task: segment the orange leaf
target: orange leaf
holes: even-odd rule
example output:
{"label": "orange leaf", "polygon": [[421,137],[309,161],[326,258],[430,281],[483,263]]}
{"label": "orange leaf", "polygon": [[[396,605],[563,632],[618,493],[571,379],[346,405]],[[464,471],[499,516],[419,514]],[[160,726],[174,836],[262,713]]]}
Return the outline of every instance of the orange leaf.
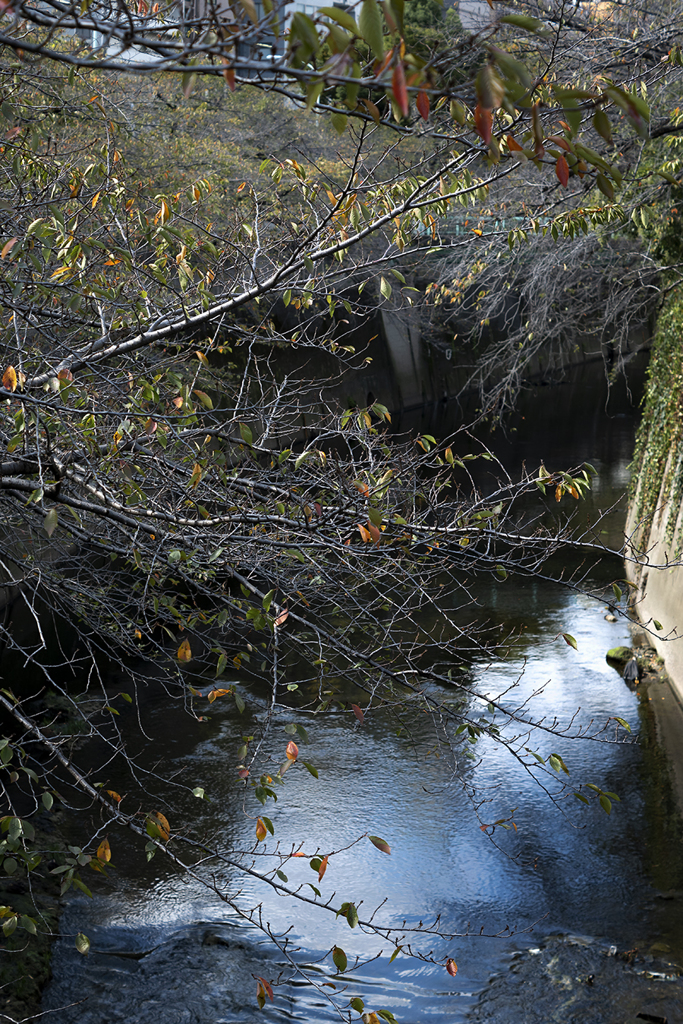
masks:
{"label": "orange leaf", "polygon": [[267,833],[267,829],[262,819],[259,817],[257,820],[256,833],[256,837],[258,841],[262,841],[266,839]]}
{"label": "orange leaf", "polygon": [[14,367],[10,365],[3,374],[2,381],[3,386],[7,391],[14,392],[17,386],[17,375]]}
{"label": "orange leaf", "polygon": [[421,89],[418,94],[416,102],[417,109],[423,120],[428,120],[430,109],[430,101],[428,93],[423,89]]}
{"label": "orange leaf", "polygon": [[286,752],[287,759],[291,761],[296,761],[298,757],[299,753],[297,745],[291,740],[287,745]]}
{"label": "orange leaf", "polygon": [[244,779],[248,778],[250,773],[248,769],[244,768],[238,771],[238,776],[240,779]]}
{"label": "orange leaf", "polygon": [[299,851],[295,852],[290,856],[298,858],[306,857],[306,856],[303,852]]}
{"label": "orange leaf", "polygon": [[233,691],[230,689],[218,688],[220,689],[214,689],[209,692],[207,696],[208,701],[212,703],[219,697],[232,693]]}
{"label": "orange leaf", "polygon": [[63,380],[69,382],[74,380],[73,375],[71,371],[67,368],[63,368],[58,371],[57,376],[59,380]]}
{"label": "orange leaf", "polygon": [[121,802],[122,798],[116,791],[108,790],[105,791],[117,804]]}
{"label": "orange leaf", "polygon": [[360,533],[361,537],[364,542],[368,542],[372,539],[371,535],[367,529],[362,525],[358,523],[358,529]]}
{"label": "orange leaf", "polygon": [[190,644],[188,640],[184,639],[180,645],[177,652],[177,657],[179,661],[186,663],[191,660],[192,656]]}
{"label": "orange leaf", "polygon": [[328,863],[328,856],[326,855],[321,861],[321,862],[318,874],[318,882],[322,881],[322,879],[327,869]]}
{"label": "orange leaf", "polygon": [[11,250],[18,240],[17,237],[12,237],[9,241],[5,243],[0,254],[0,258],[4,259]]}
{"label": "orange leaf", "polygon": [[562,489],[561,485],[557,485],[555,492],[555,498],[556,502],[560,502],[562,495]]}
{"label": "orange leaf", "polygon": [[481,104],[477,104],[474,115],[476,130],[486,145],[490,143],[492,135],[492,117],[491,110],[482,107]]}
{"label": "orange leaf", "polygon": [[453,959],[449,958],[446,963],[446,969],[450,976],[454,977],[457,975],[458,969],[457,965]]}
{"label": "orange leaf", "polygon": [[512,152],[523,152],[523,147],[516,141],[512,135],[508,134],[507,137],[507,141],[508,149]]}
{"label": "orange leaf", "polygon": [[563,187],[567,188],[569,177],[569,170],[567,162],[564,156],[560,155],[557,160],[555,170],[557,178]]}
{"label": "orange leaf", "polygon": [[157,423],[153,419],[149,418],[145,425],[145,433],[150,437],[157,429]]}
{"label": "orange leaf", "polygon": [[110,845],[106,837],[100,844],[97,851],[97,858],[102,863],[108,863],[111,859],[111,852]]}
{"label": "orange leaf", "polygon": [[392,90],[394,98],[400,110],[404,117],[408,117],[409,107],[408,97],[403,66],[401,60],[395,65],[392,77]]}
{"label": "orange leaf", "polygon": [[166,843],[170,838],[170,826],[166,817],[161,812],[153,811],[147,816],[146,823],[146,832],[153,838],[158,838]]}
{"label": "orange leaf", "polygon": [[358,720],[361,725],[363,724],[364,720],[364,714],[361,708],[356,704],[352,704],[351,707],[353,711],[355,716]]}

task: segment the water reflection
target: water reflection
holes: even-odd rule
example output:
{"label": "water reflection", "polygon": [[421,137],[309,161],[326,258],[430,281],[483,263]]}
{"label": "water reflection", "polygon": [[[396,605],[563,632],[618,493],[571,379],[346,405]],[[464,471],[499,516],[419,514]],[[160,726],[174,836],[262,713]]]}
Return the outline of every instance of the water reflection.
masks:
{"label": "water reflection", "polygon": [[[361,728],[339,721],[306,719],[318,781],[299,767],[287,774],[284,798],[268,810],[283,849],[304,842],[306,852],[338,850],[320,887],[324,895],[357,902],[363,917],[375,908],[382,924],[408,928],[439,917],[442,929],[473,935],[421,944],[459,962],[457,979],[436,967],[399,957],[391,966],[387,955],[369,964],[350,981],[347,992],[393,1012],[401,1022],[485,1020],[489,1021],[622,1020],[651,996],[655,981],[636,965],[607,957],[608,947],[649,949],[663,927],[663,913],[648,876],[644,850],[658,824],[648,815],[645,798],[653,770],[635,744],[560,740],[536,729],[528,742],[543,755],[560,752],[577,783],[595,782],[621,796],[611,815],[559,795],[551,774],[542,778],[550,796],[542,797],[527,768],[502,745],[484,739],[477,759],[451,766],[438,757],[429,721],[415,723],[413,742],[395,736],[395,723],[374,713]],[[46,1009],[79,1003],[51,1015],[52,1024],[174,1021],[254,1021],[254,972],[276,977],[281,966],[257,935],[194,880],[180,877],[156,859],[146,866],[122,834],[111,837],[118,869],[112,891],[70,901],[63,920],[64,932],[87,931],[97,952],[81,959],[68,939],[58,943]],[[604,659],[606,649],[631,640],[623,622],[606,623],[602,604],[537,578],[480,586],[476,596],[490,621],[519,635],[505,662],[473,661],[471,679],[484,698],[506,691],[506,705],[523,709],[532,693],[534,717],[595,729],[619,715],[638,731],[638,701]],[[494,441],[508,465],[543,457],[549,467],[589,459],[602,471],[584,515],[612,505],[623,491],[636,414],[624,395],[606,414],[602,387],[581,380],[562,402],[546,388],[525,397],[514,432]],[[226,845],[252,842],[254,822],[243,815],[237,784],[225,768],[248,722],[229,710],[218,711],[210,723],[190,723],[160,699],[144,708],[152,735],[169,737],[165,772],[184,770],[213,797],[202,809],[205,833],[226,837]],[[381,952],[383,944],[322,909],[302,912],[261,882],[222,870],[216,881],[248,906],[260,901],[274,930],[289,930],[303,960],[312,960],[335,943],[369,956]],[[280,991],[267,1016],[319,1022],[336,1019],[324,991],[292,983]],[[591,582],[599,589],[621,574],[620,563],[607,558],[591,568]],[[318,883],[306,859],[287,863],[289,882]],[[365,831],[384,837],[393,849],[389,858],[366,842],[344,849]],[[682,1011],[677,981],[670,979],[657,1007]],[[659,871],[657,884],[680,889],[678,861]],[[601,526],[609,540],[619,539],[624,506]],[[518,831],[497,828],[492,838],[480,827],[512,813]],[[601,994],[586,996],[587,976],[602,978]],[[557,945],[556,934],[585,936],[585,940]],[[679,941],[667,904],[668,939]],[[577,638],[578,652],[563,643],[563,631]],[[321,981],[333,978],[331,963],[321,965]],[[182,799],[169,792],[169,803],[182,812]],[[616,736],[613,720],[605,735]]]}

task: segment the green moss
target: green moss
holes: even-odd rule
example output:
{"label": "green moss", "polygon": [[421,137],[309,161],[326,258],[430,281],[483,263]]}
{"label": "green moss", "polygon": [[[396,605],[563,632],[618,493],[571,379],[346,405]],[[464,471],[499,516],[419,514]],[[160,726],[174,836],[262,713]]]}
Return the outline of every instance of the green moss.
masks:
{"label": "green moss", "polygon": [[683,297],[674,294],[664,308],[658,320],[649,368],[644,403],[643,417],[638,431],[632,467],[632,501],[637,494],[636,519],[644,522],[641,547],[647,547],[652,520],[659,503],[668,501],[665,535],[668,543],[673,547],[676,539],[674,535],[680,502],[683,497]]}

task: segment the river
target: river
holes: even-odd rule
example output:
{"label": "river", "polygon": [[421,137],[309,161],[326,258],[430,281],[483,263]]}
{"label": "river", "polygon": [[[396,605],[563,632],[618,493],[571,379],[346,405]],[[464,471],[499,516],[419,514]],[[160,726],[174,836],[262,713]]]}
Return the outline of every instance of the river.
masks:
{"label": "river", "polygon": [[[535,717],[590,720],[625,719],[646,743],[562,742],[537,735],[533,743],[543,754],[558,749],[576,781],[595,783],[620,795],[608,817],[597,805],[586,808],[573,799],[552,804],[504,749],[486,740],[466,779],[489,802],[480,809],[485,822],[513,812],[517,831],[495,831],[495,843],[479,828],[465,787],[447,774],[438,758],[416,758],[390,722],[374,714],[361,729],[327,719],[305,720],[319,780],[301,771],[288,781],[286,799],[268,811],[282,844],[304,840],[307,848],[340,849],[365,830],[383,837],[393,848],[389,858],[367,843],[334,856],[321,889],[372,908],[388,898],[379,915],[388,922],[440,919],[443,928],[475,935],[422,945],[458,962],[458,974],[400,956],[391,964],[385,954],[349,977],[347,995],[392,1012],[400,1023],[485,1021],[489,1024],[547,1024],[551,1021],[613,1024],[639,1019],[683,1020],[683,991],[675,964],[683,961],[680,843],[663,756],[652,742],[652,716],[604,659],[607,648],[632,642],[625,620],[605,621],[606,604],[545,581],[513,579],[477,590],[485,618],[520,631],[521,638],[505,662],[476,661],[471,668],[477,687],[492,693],[517,681],[517,700],[532,693]],[[71,895],[66,902],[44,1005],[50,1024],[213,1024],[268,1020],[330,1021],[338,1019],[319,988],[291,982],[276,989],[274,1003],[258,1013],[253,973],[276,979],[282,965],[253,928],[157,857],[148,864],[122,833],[109,833],[116,869],[108,882],[94,881],[94,899]],[[589,460],[600,473],[580,515],[596,523],[599,509],[613,508],[599,528],[605,543],[619,543],[643,364],[635,361],[629,371],[632,393],[619,383],[608,396],[596,367],[576,371],[569,383],[527,391],[507,432],[490,441],[511,471],[524,460],[553,469]],[[162,757],[166,778],[184,768],[212,799],[202,805],[205,827],[247,844],[253,839],[254,821],[244,817],[230,759],[244,723],[233,709],[218,710],[206,724],[190,720],[159,696],[149,698],[141,712],[158,742],[148,752],[149,764]],[[292,929],[302,961],[312,962],[334,943],[364,954],[378,953],[383,945],[323,911],[302,912],[252,879],[223,877],[249,906],[259,901],[274,930]],[[603,588],[623,573],[617,559],[606,557],[588,567],[591,584]],[[442,410],[409,425],[445,434],[451,413]],[[288,864],[289,881],[315,881],[306,860]],[[81,930],[89,935],[93,948],[86,958],[76,953],[72,936]],[[318,977],[338,985],[328,957]],[[563,631],[577,638],[577,652],[557,638]],[[183,802],[169,793],[169,804],[182,814]]]}

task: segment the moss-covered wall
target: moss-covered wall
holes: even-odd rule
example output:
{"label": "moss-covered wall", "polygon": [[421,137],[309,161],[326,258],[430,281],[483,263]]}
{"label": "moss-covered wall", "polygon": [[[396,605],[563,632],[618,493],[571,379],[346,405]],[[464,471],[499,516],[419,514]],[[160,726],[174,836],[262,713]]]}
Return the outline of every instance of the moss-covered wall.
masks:
{"label": "moss-covered wall", "polygon": [[632,557],[626,564],[627,577],[636,585],[633,597],[638,615],[651,631],[654,645],[665,661],[669,675],[683,699],[683,567],[674,565],[683,552],[683,517],[681,510],[683,499],[683,294],[674,293],[658,319],[648,374],[642,421],[638,432],[632,468],[632,482],[626,531],[627,547]]}

